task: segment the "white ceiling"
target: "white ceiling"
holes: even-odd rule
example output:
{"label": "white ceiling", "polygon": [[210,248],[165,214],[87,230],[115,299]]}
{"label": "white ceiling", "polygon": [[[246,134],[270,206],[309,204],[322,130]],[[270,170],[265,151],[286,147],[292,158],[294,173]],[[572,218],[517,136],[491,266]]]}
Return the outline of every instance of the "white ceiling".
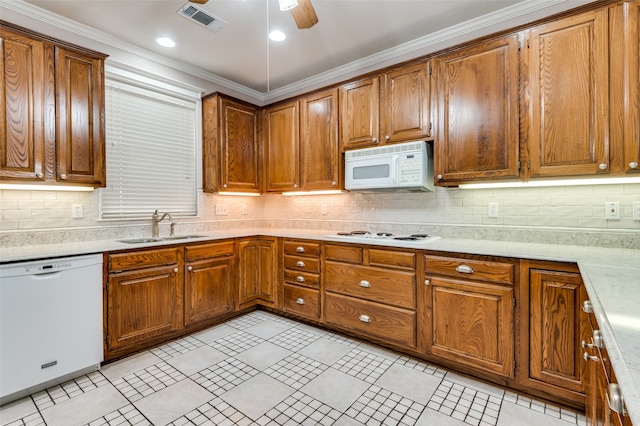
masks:
{"label": "white ceiling", "polygon": [[[192,66],[262,94],[285,89],[323,74],[331,74],[336,81],[348,74],[348,70],[376,67],[418,56],[427,44],[431,52],[459,41],[460,37],[469,39],[586,3],[592,0],[312,0],[320,22],[310,29],[298,30],[289,12],[280,12],[277,0],[211,0],[201,7],[229,24],[214,34],[175,13],[187,0],[2,0],[0,6],[15,2],[27,3],[107,34],[130,45],[167,57],[179,64]],[[267,42],[267,32],[278,28],[289,36],[282,42]],[[177,46],[171,49],[158,46],[155,41],[159,36],[168,36],[176,40]],[[398,56],[393,52],[402,52],[409,57]]]}

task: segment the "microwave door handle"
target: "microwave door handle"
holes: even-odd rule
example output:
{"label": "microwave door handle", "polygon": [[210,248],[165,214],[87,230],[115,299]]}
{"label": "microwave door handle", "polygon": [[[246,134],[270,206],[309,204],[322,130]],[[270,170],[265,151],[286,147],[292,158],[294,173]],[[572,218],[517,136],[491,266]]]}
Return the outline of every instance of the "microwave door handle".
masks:
{"label": "microwave door handle", "polygon": [[399,183],[399,168],[398,166],[400,159],[398,154],[393,154],[393,155],[390,162],[390,176],[391,182],[395,185]]}

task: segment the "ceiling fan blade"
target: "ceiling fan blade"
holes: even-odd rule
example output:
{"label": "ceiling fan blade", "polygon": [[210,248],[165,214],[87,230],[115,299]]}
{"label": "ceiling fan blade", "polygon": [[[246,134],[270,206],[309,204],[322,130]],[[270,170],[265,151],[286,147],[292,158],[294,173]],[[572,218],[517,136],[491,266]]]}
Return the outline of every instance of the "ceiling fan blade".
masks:
{"label": "ceiling fan blade", "polygon": [[310,28],[318,22],[318,18],[312,5],[310,0],[298,0],[298,4],[295,8],[291,9],[291,13],[299,29],[305,29]]}
{"label": "ceiling fan blade", "polygon": [[204,4],[208,2],[208,0],[189,0],[190,2],[198,4]]}

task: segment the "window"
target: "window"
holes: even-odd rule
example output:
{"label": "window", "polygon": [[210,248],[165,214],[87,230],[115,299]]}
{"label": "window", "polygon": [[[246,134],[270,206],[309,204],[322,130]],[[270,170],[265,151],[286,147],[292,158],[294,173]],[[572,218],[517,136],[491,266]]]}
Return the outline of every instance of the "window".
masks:
{"label": "window", "polygon": [[156,209],[163,213],[168,212],[175,216],[193,216],[197,215],[196,118],[199,100],[169,93],[165,90],[154,90],[147,84],[138,85],[109,78],[105,81],[106,133],[106,163],[107,187],[101,190],[100,205],[102,219],[124,219],[149,218]]}

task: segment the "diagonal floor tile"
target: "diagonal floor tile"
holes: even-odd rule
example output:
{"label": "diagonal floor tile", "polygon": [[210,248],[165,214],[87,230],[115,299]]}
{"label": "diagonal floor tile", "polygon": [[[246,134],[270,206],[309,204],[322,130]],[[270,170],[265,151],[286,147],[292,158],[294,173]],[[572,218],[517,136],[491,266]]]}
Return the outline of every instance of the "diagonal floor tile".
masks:
{"label": "diagonal floor tile", "polygon": [[42,416],[48,426],[68,426],[83,425],[107,414],[115,411],[129,403],[111,384],[102,386],[90,391],[52,406],[41,411]]}
{"label": "diagonal floor tile", "polygon": [[235,356],[235,358],[261,371],[262,371],[290,355],[291,351],[280,347],[269,342],[263,342]]}
{"label": "diagonal floor tile", "polygon": [[260,323],[244,329],[245,332],[250,333],[254,335],[262,338],[266,340],[283,332],[291,328],[291,326],[287,324],[280,323],[269,320],[265,320]]}
{"label": "diagonal floor tile", "polygon": [[369,386],[368,384],[347,374],[332,368],[330,368],[299,390],[306,394],[342,412],[343,412],[355,401],[362,395]]}
{"label": "diagonal floor tile", "polygon": [[442,380],[438,377],[418,371],[414,369],[400,365],[394,363],[375,383],[376,385],[389,390],[413,401],[426,405],[432,395],[436,390]]}
{"label": "diagonal floor tile", "polygon": [[352,348],[341,343],[322,338],[301,349],[298,353],[307,357],[317,360],[326,365],[330,366],[352,350]]}
{"label": "diagonal floor tile", "polygon": [[179,382],[150,395],[134,403],[135,407],[155,426],[161,426],[165,425],[202,405],[215,397],[212,394],[191,380],[186,379]]}
{"label": "diagonal floor tile", "polygon": [[36,406],[30,397],[25,397],[1,406],[0,407],[0,424],[6,425],[16,420],[24,418],[38,412]]}
{"label": "diagonal floor tile", "polygon": [[185,375],[189,376],[213,365],[227,358],[227,355],[209,346],[204,346],[167,360],[167,363],[171,365]]}
{"label": "diagonal floor tile", "polygon": [[292,388],[264,374],[261,373],[237,386],[229,391],[221,395],[222,399],[241,412],[255,421],[272,408],[289,396],[295,391]]}

